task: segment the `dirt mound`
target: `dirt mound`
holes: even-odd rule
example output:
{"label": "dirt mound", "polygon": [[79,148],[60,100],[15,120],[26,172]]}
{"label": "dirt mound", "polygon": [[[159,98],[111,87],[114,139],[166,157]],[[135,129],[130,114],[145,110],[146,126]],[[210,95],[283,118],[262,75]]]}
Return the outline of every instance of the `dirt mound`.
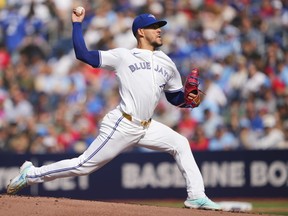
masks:
{"label": "dirt mound", "polygon": [[[109,216],[153,216],[151,215],[160,216],[189,216],[193,215],[206,216],[233,216],[255,216],[256,214],[215,211],[198,210],[181,208],[160,207],[144,205],[109,202],[90,201],[61,198],[35,197],[0,195],[0,215],[11,216],[34,216],[38,215],[45,216],[58,216],[77,215],[86,216],[90,215]],[[265,216],[262,213],[261,216]]]}

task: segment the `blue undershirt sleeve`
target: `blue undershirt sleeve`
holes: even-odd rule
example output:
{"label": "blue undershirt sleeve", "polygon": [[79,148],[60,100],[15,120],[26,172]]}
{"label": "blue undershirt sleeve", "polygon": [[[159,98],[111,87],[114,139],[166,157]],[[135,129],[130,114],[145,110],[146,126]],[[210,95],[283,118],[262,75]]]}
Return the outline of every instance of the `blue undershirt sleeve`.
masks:
{"label": "blue undershirt sleeve", "polygon": [[95,68],[100,66],[100,61],[99,52],[98,50],[88,51],[88,50],[85,43],[82,32],[82,26],[80,22],[74,22],[72,23],[73,27],[72,34],[72,38],[74,49],[75,54],[77,59],[82,61],[90,65]]}
{"label": "blue undershirt sleeve", "polygon": [[175,92],[165,92],[165,95],[169,103],[170,102],[172,105],[177,106],[182,108],[186,108],[190,107],[185,104],[184,96],[184,92],[182,91],[179,91]]}

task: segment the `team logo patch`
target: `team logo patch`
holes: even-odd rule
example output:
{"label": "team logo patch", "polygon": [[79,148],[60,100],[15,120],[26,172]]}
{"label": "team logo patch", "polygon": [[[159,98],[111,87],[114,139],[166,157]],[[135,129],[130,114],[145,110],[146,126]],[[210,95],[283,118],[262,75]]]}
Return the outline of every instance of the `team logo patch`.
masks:
{"label": "team logo patch", "polygon": [[154,15],[150,14],[147,16],[155,19],[156,19]]}

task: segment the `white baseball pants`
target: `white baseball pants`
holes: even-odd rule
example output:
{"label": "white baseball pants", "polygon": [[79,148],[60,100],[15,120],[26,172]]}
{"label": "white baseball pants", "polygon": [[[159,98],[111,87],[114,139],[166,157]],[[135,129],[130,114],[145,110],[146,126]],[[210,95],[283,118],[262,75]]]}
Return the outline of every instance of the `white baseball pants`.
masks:
{"label": "white baseball pants", "polygon": [[98,136],[91,144],[85,152],[76,158],[63,160],[61,161],[39,167],[31,168],[27,174],[27,181],[29,185],[53,180],[57,178],[86,175],[99,169],[123,151],[134,146],[138,146],[169,153],[174,157],[179,168],[185,179],[187,187],[188,198],[193,199],[205,197],[204,186],[203,179],[192,153],[187,139],[167,126],[152,119],[150,126],[145,128],[134,123],[123,117],[122,113],[119,109],[114,109],[105,116],[101,124]]}

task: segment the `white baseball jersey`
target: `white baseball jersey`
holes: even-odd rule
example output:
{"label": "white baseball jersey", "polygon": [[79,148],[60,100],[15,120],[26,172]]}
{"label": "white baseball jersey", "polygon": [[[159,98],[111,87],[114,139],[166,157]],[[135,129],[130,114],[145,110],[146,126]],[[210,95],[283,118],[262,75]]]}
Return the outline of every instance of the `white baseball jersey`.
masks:
{"label": "white baseball jersey", "polygon": [[116,71],[116,76],[120,81],[119,92],[121,97],[120,110],[139,119],[146,120],[150,119],[152,117],[154,110],[158,103],[163,90],[172,92],[180,89],[183,87],[180,75],[175,65],[168,56],[161,51],[153,51],[135,48],[131,50],[123,48],[119,48],[107,51],[100,51],[100,67],[110,70]]}

